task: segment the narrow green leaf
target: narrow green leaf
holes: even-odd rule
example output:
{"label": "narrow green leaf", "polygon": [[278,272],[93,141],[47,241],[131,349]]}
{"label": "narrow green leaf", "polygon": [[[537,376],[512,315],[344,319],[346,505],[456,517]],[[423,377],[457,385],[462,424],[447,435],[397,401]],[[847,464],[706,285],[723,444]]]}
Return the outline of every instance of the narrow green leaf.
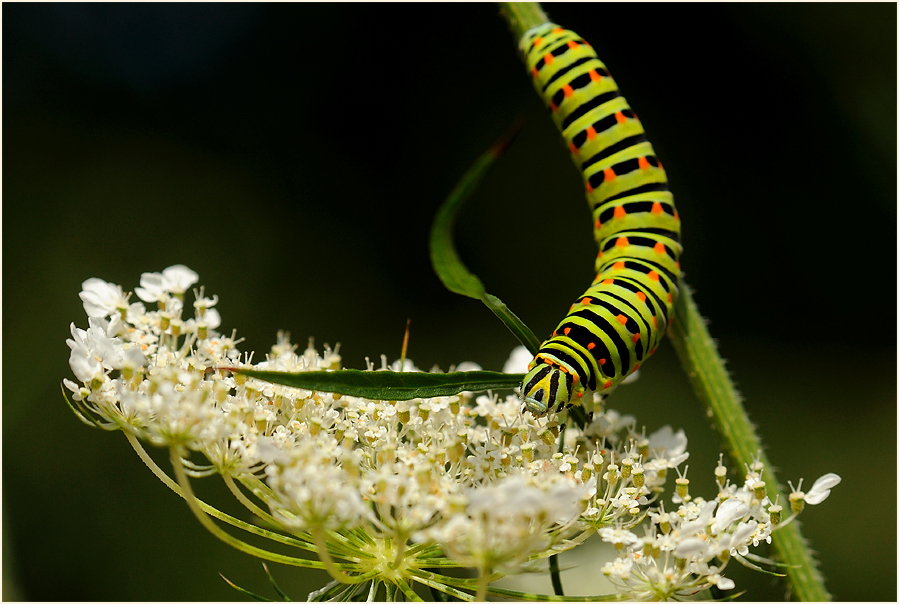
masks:
{"label": "narrow green leaf", "polygon": [[223,580],[230,586],[237,591],[257,601],[266,602],[272,602],[273,600],[257,594],[253,593],[248,590],[237,585],[228,579],[223,575],[219,573]]}
{"label": "narrow green leaf", "polygon": [[509,146],[520,128],[520,122],[516,120],[509,132],[476,160],[475,164],[468,170],[438,210],[433,223],[430,236],[430,252],[432,265],[437,275],[448,289],[455,293],[480,300],[497,315],[523,345],[536,355],[540,342],[529,328],[497,297],[487,293],[482,282],[464,264],[458,255],[453,242],[453,232],[458,213],[494,162]]}
{"label": "narrow green leaf", "polygon": [[497,316],[516,337],[532,354],[536,355],[540,347],[541,342],[536,337],[532,331],[497,297],[485,292],[481,298],[484,303]]}
{"label": "narrow green leaf", "polygon": [[457,254],[453,240],[453,232],[458,213],[464,204],[477,187],[495,161],[511,142],[511,137],[507,135],[503,140],[494,145],[479,157],[471,168],[466,172],[438,210],[433,222],[430,235],[430,252],[432,264],[437,275],[448,289],[455,293],[480,300],[486,291],[479,278],[468,270]]}
{"label": "narrow green leaf", "polygon": [[262,564],[265,572],[268,577],[269,581],[277,593],[283,601],[293,601],[279,586],[268,568],[267,564],[263,563]]}
{"label": "narrow green leaf", "polygon": [[367,398],[374,400],[406,400],[454,395],[464,391],[480,391],[494,389],[514,388],[521,383],[524,375],[485,371],[442,373],[345,370],[333,371],[288,372],[260,371],[237,368],[221,368],[268,382],[310,390],[336,393]]}

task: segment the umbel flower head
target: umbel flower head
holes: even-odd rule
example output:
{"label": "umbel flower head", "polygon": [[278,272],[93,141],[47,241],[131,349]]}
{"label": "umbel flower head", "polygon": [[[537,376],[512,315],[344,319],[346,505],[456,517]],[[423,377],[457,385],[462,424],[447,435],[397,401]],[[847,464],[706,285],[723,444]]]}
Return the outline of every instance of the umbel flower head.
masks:
{"label": "umbel flower head", "polygon": [[[309,597],[317,599],[415,599],[416,589],[431,588],[462,600],[512,594],[488,586],[503,575],[535,570],[541,560],[579,545],[594,533],[617,550],[618,558],[601,569],[623,599],[683,599],[713,587],[730,590],[735,584],[722,574],[730,559],[743,559],[787,520],[759,487],[761,467],[752,467],[741,485],[730,484],[717,469],[719,492],[706,500],[688,493],[686,436],[667,427],[646,437],[632,417],[597,408],[585,429],[560,423],[555,415],[536,418],[523,409],[517,395],[469,394],[408,401],[383,401],[276,385],[219,369],[225,367],[292,372],[340,370],[342,361],[337,349],[308,347],[301,352],[283,333],[260,363],[238,350],[239,338],[219,333],[218,298],[194,289],[195,301],[188,305],[184,297],[199,278],[189,268],[179,265],[141,276],[136,302],[119,286],[95,278],[84,281],[82,295],[89,329],[71,328],[70,363],[75,380],[64,379],[74,412],[88,425],[122,432],[164,484],[183,494],[198,519],[217,537],[256,557],[285,564],[326,569],[333,581]],[[219,474],[233,494],[266,528],[231,517],[192,495],[191,479]],[[246,544],[220,523],[319,555],[319,561],[283,554]],[[806,495],[797,490],[790,499],[820,504],[840,478],[828,474]],[[141,442],[170,449],[174,481],[146,455]],[[408,358],[389,366],[382,355],[379,371],[419,371]],[[462,578],[442,572],[457,566],[475,570],[477,578]],[[505,371],[515,372],[528,355],[515,350]]]}

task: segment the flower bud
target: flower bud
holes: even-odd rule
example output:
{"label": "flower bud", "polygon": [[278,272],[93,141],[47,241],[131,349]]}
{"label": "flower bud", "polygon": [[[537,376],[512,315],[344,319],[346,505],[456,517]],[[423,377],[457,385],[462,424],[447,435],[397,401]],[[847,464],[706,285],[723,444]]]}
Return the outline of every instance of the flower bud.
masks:
{"label": "flower bud", "polygon": [[458,441],[448,448],[448,455],[451,462],[455,462],[461,460],[465,452],[465,447],[463,443]]}
{"label": "flower bud", "polygon": [[536,445],[533,443],[528,442],[521,445],[521,450],[522,456],[525,462],[529,464],[533,461],[534,457],[534,452]]}
{"label": "flower bud", "polygon": [[764,499],[766,495],[766,483],[763,481],[757,481],[753,486],[753,493],[754,497],[760,501]]}
{"label": "flower bud", "polygon": [[609,464],[607,471],[604,477],[607,482],[613,487],[618,482],[620,475],[619,471],[619,467],[615,464]]}
{"label": "flower bud", "polygon": [[719,459],[719,465],[715,468],[714,472],[717,484],[722,488],[725,484],[727,471],[726,467],[722,466]]}
{"label": "flower bud", "polygon": [[552,431],[548,429],[543,429],[538,435],[541,440],[547,445],[552,445],[556,443],[556,438]]}
{"label": "flower bud", "polygon": [[649,439],[642,437],[637,440],[637,449],[639,454],[646,460],[649,456],[650,451],[649,448]]}
{"label": "flower bud", "polygon": [[670,519],[668,513],[663,513],[658,518],[658,523],[659,527],[663,534],[667,534],[671,531],[671,526]]}
{"label": "flower bud", "polygon": [[781,522],[782,518],[782,507],[776,504],[772,504],[767,510],[770,518],[770,521],[773,526],[777,526]]}
{"label": "flower bud", "polygon": [[455,397],[451,399],[449,406],[450,410],[453,415],[458,415],[460,410],[460,397]]}
{"label": "flower bud", "polygon": [[675,480],[676,490],[677,495],[684,501],[689,501],[689,495],[688,491],[689,485],[689,479],[680,477]]}
{"label": "flower bud", "polygon": [[633,466],[633,460],[629,458],[626,458],[621,461],[621,476],[623,480],[627,480],[631,475],[632,470]]}
{"label": "flower bud", "polygon": [[644,556],[647,556],[656,559],[658,558],[661,552],[656,543],[654,538],[646,535],[643,539],[643,546],[642,551]]}
{"label": "flower bud", "polygon": [[802,512],[804,508],[805,504],[805,496],[804,492],[800,491],[797,491],[790,493],[789,498],[790,507],[793,514],[798,514]]}
{"label": "flower bud", "polygon": [[640,487],[644,486],[645,482],[645,472],[642,466],[639,467],[633,470],[633,482],[636,487]]}

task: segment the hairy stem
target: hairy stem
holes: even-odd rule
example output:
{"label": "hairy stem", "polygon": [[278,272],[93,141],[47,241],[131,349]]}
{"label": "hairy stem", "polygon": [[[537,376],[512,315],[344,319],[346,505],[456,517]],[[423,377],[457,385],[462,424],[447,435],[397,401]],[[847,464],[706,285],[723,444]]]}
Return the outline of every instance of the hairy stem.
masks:
{"label": "hairy stem", "polygon": [[[763,478],[772,501],[779,492],[785,501],[783,489],[772,471],[772,467],[763,450],[761,439],[756,433],[737,392],[687,286],[682,283],[681,293],[675,307],[675,320],[670,329],[670,339],[698,397],[705,407],[732,466],[740,472],[757,458],[764,466]],[[793,593],[800,601],[821,601],[830,599],[815,559],[800,532],[798,522],[778,528],[772,540],[772,546],[778,558],[786,564],[786,572]]]}

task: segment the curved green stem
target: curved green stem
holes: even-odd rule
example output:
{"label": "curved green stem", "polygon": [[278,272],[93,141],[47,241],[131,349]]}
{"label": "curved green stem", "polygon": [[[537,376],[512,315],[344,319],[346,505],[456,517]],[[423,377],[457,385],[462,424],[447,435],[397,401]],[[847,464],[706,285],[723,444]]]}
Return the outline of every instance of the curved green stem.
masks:
{"label": "curved green stem", "polygon": [[423,602],[422,598],[418,596],[409,584],[401,580],[396,583],[396,585],[403,593],[406,597],[407,601]]}
{"label": "curved green stem", "polygon": [[330,555],[327,548],[327,542],[325,538],[325,531],[320,528],[314,528],[310,531],[316,546],[319,557],[322,562],[325,569],[333,579],[345,584],[356,584],[365,582],[373,578],[379,574],[378,569],[361,575],[353,576],[349,575],[342,571],[334,561]]}
{"label": "curved green stem", "polygon": [[[195,497],[198,504],[203,511],[213,517],[232,526],[271,540],[303,549],[314,553],[315,548],[310,544],[301,540],[276,533],[239,520],[219,510]],[[139,457],[151,471],[166,486],[182,498],[186,499],[184,492],[149,456],[136,437],[129,432],[125,432],[126,437]]]}
{"label": "curved green stem", "polygon": [[409,573],[413,581],[417,582],[429,588],[466,602],[475,601],[473,596],[461,589],[471,589],[468,585],[460,589],[455,588],[457,579],[435,574],[430,572],[411,569]]}
{"label": "curved green stem", "polygon": [[[698,397],[705,406],[733,467],[740,469],[752,463],[754,456],[765,465],[764,478],[771,496],[783,492],[771,469],[771,465],[762,451],[761,440],[756,434],[694,301],[688,287],[682,283],[682,292],[675,306],[675,320],[670,330],[670,338]],[[778,531],[773,541],[774,550],[786,566],[791,589],[796,598],[805,601],[820,601],[830,599],[809,548],[799,531],[798,524],[794,522]],[[508,22],[517,42],[526,31],[548,20],[538,3],[499,3],[502,15]]]}
{"label": "curved green stem", "polygon": [[258,517],[273,525],[278,525],[275,518],[260,508],[243,493],[230,475],[226,474],[222,476],[229,490],[241,504],[245,507],[252,513]]}
{"label": "curved green stem", "polygon": [[194,495],[187,475],[181,462],[181,457],[173,447],[170,451],[170,458],[177,481],[184,495],[184,499],[195,516],[207,530],[222,541],[243,552],[265,560],[283,563],[289,565],[310,568],[323,568],[323,564],[319,562],[277,554],[251,545],[236,538],[223,530],[210,519],[203,510],[199,502]]}

